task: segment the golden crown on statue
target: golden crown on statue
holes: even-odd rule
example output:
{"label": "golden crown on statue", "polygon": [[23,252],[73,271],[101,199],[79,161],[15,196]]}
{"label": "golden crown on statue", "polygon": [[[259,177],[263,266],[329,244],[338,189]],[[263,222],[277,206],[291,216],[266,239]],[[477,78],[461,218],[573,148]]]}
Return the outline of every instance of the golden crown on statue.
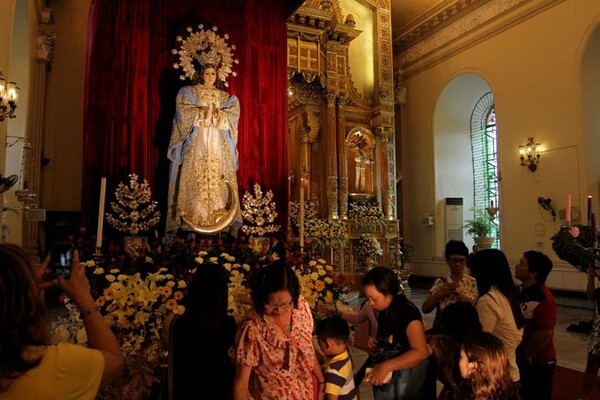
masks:
{"label": "golden crown on statue", "polygon": [[212,51],[202,53],[196,57],[196,58],[201,65],[204,66],[210,65],[218,69],[219,66],[221,62],[221,56],[215,52],[211,50]]}
{"label": "golden crown on statue", "polygon": [[175,39],[180,43],[179,49],[173,49],[172,53],[179,56],[179,62],[174,64],[174,68],[181,68],[183,72],[180,77],[181,80],[189,79],[194,80],[198,77],[194,63],[195,60],[200,66],[210,65],[215,67],[219,80],[228,86],[226,80],[229,75],[237,75],[232,69],[233,63],[238,64],[239,60],[233,58],[233,50],[235,50],[235,45],[229,46],[226,41],[230,37],[226,34],[222,37],[216,34],[218,29],[215,25],[210,29],[203,29],[204,25],[198,25],[199,30],[194,32],[192,28],[188,26],[187,30],[190,34],[185,39],[179,36]]}

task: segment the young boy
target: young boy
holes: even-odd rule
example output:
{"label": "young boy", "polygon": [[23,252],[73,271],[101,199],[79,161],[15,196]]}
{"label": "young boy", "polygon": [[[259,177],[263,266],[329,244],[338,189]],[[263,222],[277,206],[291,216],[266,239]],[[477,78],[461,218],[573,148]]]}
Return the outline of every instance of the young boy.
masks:
{"label": "young boy", "polygon": [[354,385],[353,367],[352,362],[346,348],[350,331],[347,323],[339,316],[331,316],[319,322],[316,329],[316,333],[321,350],[329,358],[324,366],[325,370],[325,400],[357,400],[357,390]]}

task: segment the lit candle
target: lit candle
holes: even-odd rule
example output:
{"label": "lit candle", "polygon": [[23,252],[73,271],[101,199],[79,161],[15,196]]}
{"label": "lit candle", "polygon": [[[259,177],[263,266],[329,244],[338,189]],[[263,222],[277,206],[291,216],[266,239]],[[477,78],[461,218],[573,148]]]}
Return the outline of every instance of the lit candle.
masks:
{"label": "lit candle", "polygon": [[565,218],[567,226],[570,226],[571,220],[571,194],[567,195],[565,209]]}
{"label": "lit candle", "polygon": [[592,196],[590,195],[588,195],[587,200],[587,223],[590,224],[591,224],[592,209]]}
{"label": "lit candle", "polygon": [[101,184],[99,204],[99,210],[98,219],[97,232],[96,249],[99,254],[102,245],[102,240],[104,207],[105,203],[106,185],[106,177],[101,177]]}
{"label": "lit candle", "polygon": [[301,252],[304,246],[304,178],[301,178],[300,184],[299,201],[299,237]]}

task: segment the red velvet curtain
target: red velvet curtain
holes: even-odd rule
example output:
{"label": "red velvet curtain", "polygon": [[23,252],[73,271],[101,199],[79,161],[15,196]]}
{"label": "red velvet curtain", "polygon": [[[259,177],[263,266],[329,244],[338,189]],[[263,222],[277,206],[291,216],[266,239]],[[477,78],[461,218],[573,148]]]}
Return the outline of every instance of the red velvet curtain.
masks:
{"label": "red velvet curtain", "polygon": [[287,204],[287,171],[286,26],[283,1],[277,0],[223,0],[208,2],[184,0],[92,0],[90,10],[84,98],[84,126],[82,220],[89,226],[94,226],[97,216],[100,180],[102,176],[108,177],[107,202],[111,201],[115,186],[132,172],[149,181],[161,208],[165,210],[168,175],[168,162],[166,154],[175,107],[175,96],[180,87],[187,84],[179,79],[179,71],[172,66],[177,60],[171,51],[176,45],[176,35],[186,36],[186,27],[196,28],[199,23],[209,26],[216,25],[220,34],[230,34],[229,44],[236,44],[235,56],[241,62],[233,68],[239,76],[228,78],[229,92],[239,98],[241,106],[238,147],[240,162],[238,179],[241,190],[248,190],[255,181],[265,188],[273,190],[280,213],[280,223],[284,226]]}

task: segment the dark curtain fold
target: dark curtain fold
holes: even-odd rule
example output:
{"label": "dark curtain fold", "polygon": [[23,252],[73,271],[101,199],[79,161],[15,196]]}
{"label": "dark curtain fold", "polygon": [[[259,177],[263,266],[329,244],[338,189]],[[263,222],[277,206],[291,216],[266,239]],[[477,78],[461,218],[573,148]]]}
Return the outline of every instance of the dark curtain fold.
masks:
{"label": "dark curtain fold", "polygon": [[100,177],[108,177],[107,209],[116,185],[132,172],[149,181],[161,209],[165,209],[168,178],[168,162],[166,154],[175,107],[174,103],[177,90],[187,83],[179,80],[179,71],[172,67],[177,60],[170,51],[176,46],[176,35],[186,36],[188,26],[195,30],[200,22],[208,27],[217,25],[219,34],[230,34],[229,44],[236,44],[235,55],[241,62],[233,68],[239,76],[229,76],[229,92],[240,98],[241,110],[238,147],[240,162],[238,179],[241,190],[248,190],[254,182],[274,191],[280,214],[278,222],[284,226],[287,212],[287,171],[286,26],[283,1],[275,0],[223,0],[216,2],[195,2],[187,0],[92,0],[89,15],[88,42],[86,58],[86,80],[84,96],[84,128],[82,218],[87,226],[94,226],[97,217]]}

